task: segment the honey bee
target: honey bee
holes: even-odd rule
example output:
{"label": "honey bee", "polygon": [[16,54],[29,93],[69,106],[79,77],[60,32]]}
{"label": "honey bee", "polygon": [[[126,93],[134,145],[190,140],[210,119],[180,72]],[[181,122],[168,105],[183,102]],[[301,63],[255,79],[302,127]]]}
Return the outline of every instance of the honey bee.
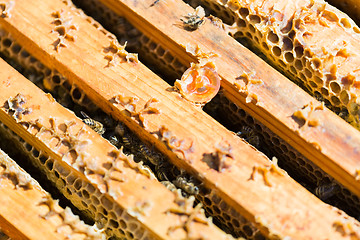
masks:
{"label": "honey bee", "polygon": [[191,195],[195,195],[199,194],[199,188],[193,183],[189,181],[183,176],[177,176],[175,180],[173,182],[174,185],[179,188],[183,190],[187,193]]}
{"label": "honey bee", "polygon": [[320,199],[324,201],[325,200],[333,196],[339,192],[340,190],[340,189],[339,185],[334,183],[329,183],[331,184],[322,184],[317,187],[316,187],[314,191],[316,196],[320,198]]}
{"label": "honey bee", "polygon": [[258,148],[260,144],[260,140],[258,135],[255,134],[253,129],[248,126],[242,126],[242,130],[236,133],[237,135],[238,136],[244,139],[250,144],[255,147]]}
{"label": "honey bee", "polygon": [[91,128],[100,135],[104,134],[105,133],[105,129],[102,123],[98,122],[99,121],[94,120],[87,115],[87,114],[82,111],[80,111],[81,115],[84,117],[83,122]]}
{"label": "honey bee", "polygon": [[177,189],[175,185],[169,181],[161,181],[162,184],[169,190],[173,192],[177,191]]}
{"label": "honey bee", "polygon": [[203,8],[199,6],[199,7],[196,8],[195,13],[188,13],[188,15],[184,16],[185,20],[183,19],[179,19],[183,22],[183,26],[185,30],[190,31],[194,31],[198,29],[205,21],[205,13]]}
{"label": "honey bee", "polygon": [[120,142],[116,135],[113,135],[109,137],[109,141],[113,146],[118,147],[119,142]]}

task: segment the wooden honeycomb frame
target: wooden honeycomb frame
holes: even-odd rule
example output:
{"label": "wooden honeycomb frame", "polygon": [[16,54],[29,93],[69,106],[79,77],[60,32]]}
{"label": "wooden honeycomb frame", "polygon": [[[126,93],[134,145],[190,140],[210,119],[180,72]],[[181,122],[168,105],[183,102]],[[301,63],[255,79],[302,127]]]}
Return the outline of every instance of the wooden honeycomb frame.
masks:
{"label": "wooden honeycomb frame", "polygon": [[[126,106],[114,106],[107,101],[117,95],[106,92],[110,89],[96,82],[89,72],[97,73],[93,76],[99,76],[100,71],[92,71],[89,64],[86,71],[70,64],[70,59],[77,61],[78,57],[69,49],[80,41],[83,33],[79,33],[83,27],[95,35],[90,34],[91,45],[87,42],[82,46],[85,53],[91,49],[96,53],[96,46],[106,47],[105,42],[110,45],[109,39],[85,24],[85,20],[73,15],[78,27],[77,37],[74,42],[66,42],[67,47],[60,48],[59,53],[54,53],[54,49],[48,46],[50,41],[54,43],[53,35],[37,40],[40,33],[36,36],[24,29],[32,26],[21,25],[21,17],[14,8],[11,13],[13,17],[1,19],[1,24],[33,55],[40,59],[50,67],[56,69],[74,83],[102,108],[115,117],[123,121],[145,141],[151,142],[172,159],[174,163],[190,172],[198,174],[208,188],[215,189],[221,198],[229,205],[242,214],[249,220],[254,222],[265,235],[282,237],[300,234],[290,228],[282,231],[277,223],[271,224],[266,219],[280,219],[286,216],[289,217],[289,210],[296,206],[300,209],[307,209],[312,208],[316,211],[306,211],[308,215],[304,221],[308,221],[313,215],[312,226],[302,233],[323,236],[332,233],[331,237],[345,237],[332,225],[339,221],[339,214],[314,198],[293,181],[279,174],[270,174],[271,184],[275,188],[266,187],[260,179],[244,183],[239,181],[233,186],[228,186],[228,182],[235,178],[246,180],[252,175],[254,169],[264,173],[267,165],[271,166],[268,170],[274,169],[268,160],[213,121],[199,110],[179,97],[178,94],[163,92],[170,86],[156,81],[156,77],[139,63],[121,63],[119,69],[113,70],[103,70],[100,66],[106,66],[106,59],[96,57],[89,60],[91,64],[99,64],[99,70],[109,73],[109,78],[117,78],[121,76],[137,76],[136,80],[140,80],[145,85],[147,79],[154,79],[150,89],[159,89],[151,95],[159,99],[158,107],[161,111],[160,118],[148,116],[146,125],[122,112]],[[234,161],[230,171],[219,173],[209,168],[200,160],[203,153],[216,151],[215,146],[219,137],[235,143],[233,149]],[[194,135],[202,136],[206,139],[196,141],[196,152],[183,153],[185,149],[173,148],[173,154],[162,141],[169,142],[166,138],[166,134],[162,134],[159,139],[150,134],[158,129],[162,122],[166,123],[167,128],[172,134],[180,139],[186,139],[183,132],[191,131]],[[136,93],[141,107],[149,100],[148,93],[138,92],[127,79],[123,78],[125,87],[122,92],[131,90],[132,94]],[[39,15],[38,25],[51,32],[51,25],[47,24],[51,19],[51,13],[47,16]],[[68,11],[68,8],[59,1],[45,6],[44,12],[54,12],[58,10],[57,4]],[[267,206],[263,193],[272,200],[272,204],[285,207],[274,215],[271,207]],[[163,103],[169,101],[180,106],[179,111],[168,112],[169,106]],[[189,116],[189,120],[178,123],[177,116],[174,112],[180,112]],[[218,133],[207,136],[209,127],[217,127]],[[247,197],[253,195],[254,201],[241,200],[241,194]],[[190,121],[202,122],[204,126],[193,126]],[[317,211],[324,213],[329,224],[324,224],[324,219]],[[16,124],[7,122],[19,132],[23,133]],[[243,194],[236,191],[240,186],[246,190]],[[286,206],[285,202],[292,202],[293,206]],[[99,38],[97,43],[91,36],[95,36]],[[119,82],[112,82],[111,86],[116,86]],[[299,221],[299,212],[294,213]],[[92,138],[99,138],[95,135],[88,135]],[[163,133],[167,133],[165,128],[161,128]],[[16,96],[14,92],[8,98]],[[262,206],[260,211],[255,208]],[[209,139],[215,142],[209,144]],[[291,224],[298,224],[295,220]],[[141,124],[147,127],[142,129]],[[309,202],[314,204],[306,206]],[[327,226],[320,229],[323,224]],[[34,141],[31,137],[27,140]],[[345,131],[351,131],[344,127]],[[106,80],[106,76],[101,75]],[[254,168],[254,164],[259,165]]]}
{"label": "wooden honeycomb frame", "polygon": [[[252,116],[257,119],[277,135],[283,139],[322,169],[359,197],[359,182],[355,180],[358,167],[357,154],[358,142],[360,138],[359,132],[350,126],[326,108],[314,111],[313,117],[321,124],[311,127],[303,127],[303,123],[299,123],[299,119],[292,117],[298,111],[312,104],[316,107],[321,105],[320,103],[301,90],[282,75],[275,72],[267,65],[257,57],[231,39],[215,25],[210,22],[191,34],[181,34],[184,30],[173,24],[182,16],[195,10],[180,2],[163,4],[159,3],[156,8],[148,8],[149,3],[135,4],[130,1],[107,1],[101,1],[119,15],[124,16],[136,27],[145,34],[161,43],[164,48],[169,50],[185,63],[195,61],[196,55],[193,51],[189,51],[189,47],[198,46],[203,53],[214,53],[220,55],[221,64],[217,63],[217,59],[214,60],[218,68],[218,72],[222,78],[222,86],[228,99],[242,108]],[[261,79],[264,84],[250,84],[247,88],[241,76],[245,73],[255,79]],[[242,63],[247,61],[251,58],[251,64],[245,67]],[[158,17],[157,11],[167,12]],[[351,136],[351,140],[345,140],[347,136]],[[182,4],[184,8],[174,7]],[[154,29],[163,33],[158,35]],[[292,96],[290,100],[288,96],[290,92]]]}
{"label": "wooden honeycomb frame", "polygon": [[[78,216],[73,215],[70,208],[63,209],[58,205],[58,201],[52,199],[49,193],[45,192],[38,183],[34,180],[0,149],[0,176],[1,186],[0,190],[1,194],[0,202],[1,204],[0,227],[6,231],[7,235],[13,239],[47,239],[50,237],[54,239],[63,239],[67,237],[73,239],[86,240],[105,239],[105,235],[94,227],[89,226],[80,221]],[[17,217],[19,213],[23,214],[21,218]],[[11,207],[8,205],[11,201]]]}

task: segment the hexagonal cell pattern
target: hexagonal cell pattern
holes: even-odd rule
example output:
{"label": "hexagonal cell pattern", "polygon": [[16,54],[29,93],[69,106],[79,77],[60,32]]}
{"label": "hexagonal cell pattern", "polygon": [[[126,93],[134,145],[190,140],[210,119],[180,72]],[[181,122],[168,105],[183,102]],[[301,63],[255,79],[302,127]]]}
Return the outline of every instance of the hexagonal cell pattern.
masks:
{"label": "hexagonal cell pattern", "polygon": [[[53,160],[48,158],[28,144],[23,142],[22,148],[36,158],[36,165],[45,172],[49,179],[51,179],[62,192],[66,198],[73,199],[77,203],[76,207],[83,211],[95,219],[99,227],[104,227],[113,234],[130,237],[134,234],[126,230],[126,222],[120,221],[121,215],[117,215],[105,207],[101,206],[101,200],[97,197],[100,193],[89,183],[85,183],[72,174],[69,170],[62,167],[62,165]],[[19,50],[18,54],[8,55],[8,57],[21,67],[24,72],[31,68],[31,74],[27,77],[39,79],[36,84],[58,97],[61,104],[71,109],[75,107],[72,101],[81,106],[86,107],[93,112],[96,107],[80,89],[74,84],[70,84],[68,80],[55,70],[51,70],[47,68],[34,58],[12,39],[10,34],[2,30],[0,37],[0,43],[7,39],[4,44],[0,44],[1,47],[0,52],[5,52],[15,44]],[[122,34],[122,39],[136,39],[130,41],[133,45],[138,44],[136,50],[150,55],[147,57],[165,67],[161,71],[169,72],[169,68],[176,76],[180,76],[186,69],[171,53],[136,30],[124,19],[115,15],[104,7],[95,8],[88,11],[95,11],[95,15],[105,16],[106,20],[110,24],[115,22],[123,24],[118,25],[114,31],[118,35]],[[251,239],[264,239],[263,235],[249,222],[233,209],[227,206],[225,202],[218,197],[216,198],[221,200],[217,203],[212,202],[215,197],[208,197],[200,194],[196,196],[203,204],[208,214],[214,216],[219,225],[235,236],[242,236]],[[112,34],[103,29],[100,24],[91,18],[83,15],[92,25],[105,34],[111,39],[115,38]],[[134,155],[136,156],[144,152],[140,147],[139,143],[134,144],[138,149],[129,149],[138,153]],[[140,142],[135,136],[125,135],[123,142],[132,139],[136,142]],[[176,174],[181,171],[174,169],[166,172],[174,174],[168,177],[176,178]],[[135,233],[141,234],[141,230],[135,230]],[[213,195],[210,190],[206,190],[210,194],[209,196]],[[86,4],[86,6],[91,8],[92,4]],[[146,159],[146,155],[141,158]]]}
{"label": "hexagonal cell pattern", "polygon": [[79,0],[75,0],[74,3],[84,9],[86,13],[92,16],[106,27],[110,31],[116,35],[120,43],[124,44],[127,41],[127,49],[130,51],[136,51],[139,55],[139,59],[154,71],[165,79],[171,79],[170,82],[175,80],[176,78],[180,78],[187,68],[187,66],[184,66],[178,58],[176,58],[172,52],[162,46],[162,45],[145,35],[134,27],[123,17],[116,14],[97,0],[85,1]]}
{"label": "hexagonal cell pattern", "polygon": [[72,172],[69,167],[65,164],[50,157],[43,152],[35,148],[13,132],[2,123],[0,123],[0,133],[12,140],[17,147],[22,151],[25,152],[32,164],[41,170],[47,177],[62,193],[68,199],[80,210],[87,216],[94,219],[98,228],[101,229],[105,228],[106,232],[109,237],[114,236],[119,238],[147,240],[152,239],[156,239],[152,234],[152,233],[142,227],[135,218],[131,216],[119,206],[109,197],[107,195],[101,194],[99,190],[88,181],[78,177],[76,173]]}
{"label": "hexagonal cell pattern", "polygon": [[[234,24],[229,23],[235,30],[230,33],[236,38],[247,38],[252,49],[256,49],[266,55],[267,60],[301,87],[319,100],[325,102],[326,106],[360,130],[360,109],[358,104],[357,78],[359,78],[357,58],[352,58],[354,47],[350,42],[350,38],[360,39],[359,35],[360,31],[354,22],[344,14],[332,7],[316,1],[309,4],[305,1],[299,3],[301,7],[279,10],[269,7],[275,4],[269,0],[259,2],[216,0],[184,0],[194,7],[200,5],[204,6],[207,12],[211,12],[224,21],[228,20],[229,16],[234,17]],[[336,27],[340,36],[330,44],[321,45],[323,42],[315,36],[331,32]],[[310,42],[316,41],[319,45]],[[346,67],[343,66],[346,61]]]}
{"label": "hexagonal cell pattern", "polygon": [[324,201],[341,209],[351,215],[357,218],[360,214],[360,201],[358,197],[343,186],[306,158],[295,149],[254,118],[238,106],[227,99],[221,91],[216,98],[207,107],[210,112],[210,114],[229,129],[235,132],[241,131],[243,126],[251,128],[253,135],[259,137],[259,146],[257,146],[258,150],[266,154],[270,159],[274,156],[278,159],[278,163],[280,167],[287,171],[289,175],[305,187],[310,191],[315,194],[316,188],[320,186],[334,183],[336,185],[335,189],[341,189],[333,193],[330,198],[324,200]]}
{"label": "hexagonal cell pattern", "polygon": [[12,38],[11,34],[0,28],[0,52],[9,62],[11,64],[21,72],[29,79],[45,91],[51,91],[53,95],[57,100],[60,103],[68,107],[71,105],[71,100],[87,109],[94,111],[96,107],[90,100],[87,95],[74,84],[71,85],[67,79],[56,71],[45,67],[42,63],[32,56],[20,45]]}

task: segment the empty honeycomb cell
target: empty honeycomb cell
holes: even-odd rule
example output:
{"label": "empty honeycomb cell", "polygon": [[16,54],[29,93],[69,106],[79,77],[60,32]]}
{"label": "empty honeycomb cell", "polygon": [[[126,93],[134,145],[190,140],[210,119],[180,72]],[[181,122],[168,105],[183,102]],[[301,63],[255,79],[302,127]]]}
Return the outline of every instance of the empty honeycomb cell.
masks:
{"label": "empty honeycomb cell", "polygon": [[246,24],[245,20],[239,18],[239,19],[236,20],[237,27],[238,26],[242,28],[246,28],[247,24]]}
{"label": "empty honeycomb cell", "polygon": [[276,34],[271,31],[269,31],[267,37],[268,40],[274,44],[278,43],[279,42],[279,38]]}
{"label": "empty honeycomb cell", "polygon": [[53,169],[54,161],[52,159],[48,159],[45,164],[46,168],[50,171],[54,170]]}
{"label": "empty honeycomb cell", "polygon": [[21,46],[17,44],[12,44],[11,49],[12,53],[15,55],[19,54],[20,50],[21,50]]}
{"label": "empty honeycomb cell", "polygon": [[239,10],[239,14],[240,14],[242,18],[246,18],[249,14],[249,10],[246,8],[240,8]]}
{"label": "empty honeycomb cell", "polygon": [[334,81],[331,81],[329,85],[332,92],[336,93],[337,94],[341,91],[341,87],[338,82]]}
{"label": "empty honeycomb cell", "polygon": [[285,51],[291,51],[293,49],[293,45],[292,40],[286,37],[283,38],[283,43],[282,50]]}
{"label": "empty honeycomb cell", "polygon": [[312,81],[309,81],[310,86],[313,88],[317,88],[318,87],[316,83]]}
{"label": "empty honeycomb cell", "polygon": [[286,52],[284,55],[286,60],[288,63],[292,63],[294,61],[294,57],[292,53],[290,52]]}
{"label": "empty honeycomb cell", "polygon": [[8,38],[4,38],[3,40],[2,38],[2,43],[3,47],[8,48],[10,48],[11,44],[12,46],[13,41],[12,40]]}
{"label": "empty honeycomb cell", "polygon": [[100,202],[101,200],[102,205],[104,206],[107,211],[109,211],[113,209],[113,205],[112,201],[109,200],[106,196],[102,196]]}
{"label": "empty honeycomb cell", "polygon": [[339,98],[335,96],[331,96],[331,100],[332,104],[333,105],[337,106],[341,104],[341,103]]}
{"label": "empty honeycomb cell", "polygon": [[33,146],[27,143],[25,143],[25,147],[27,151],[31,151],[33,147],[31,147]]}
{"label": "empty honeycomb cell", "polygon": [[72,97],[74,100],[74,101],[79,100],[81,99],[82,95],[81,91],[74,85],[73,85],[70,93]]}
{"label": "empty honeycomb cell", "polygon": [[41,153],[39,157],[39,159],[41,163],[41,164],[45,164],[45,163],[48,159],[49,158],[45,155]]}
{"label": "empty honeycomb cell", "polygon": [[343,104],[346,105],[348,104],[350,100],[350,96],[347,90],[342,90],[340,94],[340,98]]}
{"label": "empty honeycomb cell", "polygon": [[297,71],[294,66],[290,66],[290,70],[293,74],[297,74]]}
{"label": "empty honeycomb cell", "polygon": [[303,64],[301,60],[297,59],[297,61],[296,59],[294,65],[297,70],[300,71],[303,69]]}
{"label": "empty honeycomb cell", "polygon": [[31,150],[33,156],[35,157],[39,157],[40,153],[36,148],[33,148],[32,151]]}
{"label": "empty honeycomb cell", "polygon": [[257,15],[249,15],[249,21],[253,24],[257,24],[261,22],[261,18]]}
{"label": "empty honeycomb cell", "polygon": [[164,56],[165,52],[165,50],[159,45],[156,50],[156,52],[158,56],[159,57],[160,57]]}
{"label": "empty honeycomb cell", "polygon": [[306,74],[307,79],[311,79],[313,75],[311,71],[307,68],[304,69],[305,76]]}
{"label": "empty honeycomb cell", "polygon": [[274,46],[272,49],[273,54],[278,57],[281,55],[281,50],[278,46]]}
{"label": "empty honeycomb cell", "polygon": [[[301,72],[297,73],[299,74],[299,78],[305,81],[306,81],[306,79],[305,75]],[[310,90],[311,90],[311,89],[310,88]]]}
{"label": "empty honeycomb cell", "polygon": [[327,89],[324,87],[323,87],[320,89],[322,96],[329,96],[329,92],[328,89]]}
{"label": "empty honeycomb cell", "polygon": [[246,36],[250,39],[253,39],[253,35],[249,32],[246,32],[245,35]]}

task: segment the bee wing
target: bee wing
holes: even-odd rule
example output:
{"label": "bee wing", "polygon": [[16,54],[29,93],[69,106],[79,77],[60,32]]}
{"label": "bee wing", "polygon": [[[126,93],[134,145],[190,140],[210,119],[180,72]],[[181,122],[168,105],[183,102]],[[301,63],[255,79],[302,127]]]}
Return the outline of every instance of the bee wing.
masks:
{"label": "bee wing", "polygon": [[81,115],[85,118],[90,118],[85,112],[81,111],[80,110]]}
{"label": "bee wing", "polygon": [[205,17],[205,12],[204,8],[203,8],[200,6],[198,6],[195,10],[195,14],[201,18]]}

